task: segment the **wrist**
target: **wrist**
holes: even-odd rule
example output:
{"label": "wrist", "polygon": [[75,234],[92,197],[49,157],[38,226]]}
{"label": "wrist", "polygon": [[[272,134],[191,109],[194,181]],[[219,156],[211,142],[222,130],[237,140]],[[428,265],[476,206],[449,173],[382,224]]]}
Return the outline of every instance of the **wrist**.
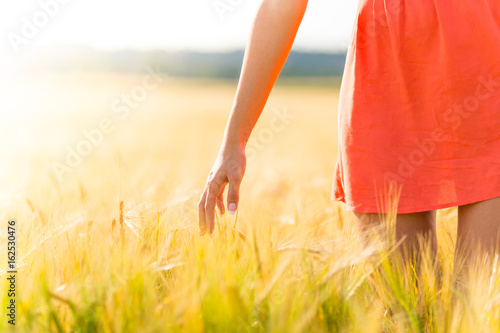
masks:
{"label": "wrist", "polygon": [[237,150],[244,151],[249,137],[248,131],[242,129],[238,126],[234,125],[234,123],[230,121],[226,129],[224,136],[222,145],[223,149],[232,150]]}
{"label": "wrist", "polygon": [[221,150],[226,151],[237,151],[244,152],[245,150],[246,145],[247,141],[242,139],[224,139],[222,145]]}

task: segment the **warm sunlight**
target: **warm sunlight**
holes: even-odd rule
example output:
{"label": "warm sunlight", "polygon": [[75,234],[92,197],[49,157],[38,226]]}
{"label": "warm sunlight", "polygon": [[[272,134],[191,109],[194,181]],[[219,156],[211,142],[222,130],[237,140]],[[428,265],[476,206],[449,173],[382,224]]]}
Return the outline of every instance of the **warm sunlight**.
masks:
{"label": "warm sunlight", "polygon": [[0,332],[158,333],[325,332],[379,333],[384,332],[500,332],[500,0],[0,0]]}
{"label": "warm sunlight", "polygon": [[[159,48],[178,49],[223,50],[243,47],[246,41],[249,28],[260,0],[231,1],[227,0],[199,0],[165,1],[156,0],[134,1],[113,0],[107,1],[90,0],[86,1],[54,0],[32,0],[19,2],[8,1],[0,4],[0,22],[3,31],[14,44],[26,41],[37,45],[50,44],[82,44],[102,48]],[[343,1],[317,0],[311,2],[296,43],[300,48],[327,50],[346,47],[354,19],[356,0]]]}

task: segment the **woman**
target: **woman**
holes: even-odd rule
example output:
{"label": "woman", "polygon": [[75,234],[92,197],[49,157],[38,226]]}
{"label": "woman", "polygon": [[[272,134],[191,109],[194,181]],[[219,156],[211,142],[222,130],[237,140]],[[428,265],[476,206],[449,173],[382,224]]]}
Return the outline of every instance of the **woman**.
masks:
{"label": "woman", "polygon": [[[412,251],[416,249],[418,236],[423,234],[437,251],[436,222],[436,209],[458,206],[458,239],[456,252],[459,256],[480,245],[492,252],[499,243],[500,211],[500,2],[496,0],[454,2],[450,0],[360,0],[345,67],[339,102],[339,152],[333,188],[333,199],[344,202],[348,210],[353,212],[360,232],[379,224],[390,211],[392,200],[397,194],[396,236]],[[224,213],[223,191],[228,184],[228,211],[233,214],[238,206],[238,192],[245,169],[245,145],[287,57],[307,6],[307,0],[264,0],[257,14],[245,55],[239,84],[220,150],[199,203],[200,234],[213,233],[215,205]]]}

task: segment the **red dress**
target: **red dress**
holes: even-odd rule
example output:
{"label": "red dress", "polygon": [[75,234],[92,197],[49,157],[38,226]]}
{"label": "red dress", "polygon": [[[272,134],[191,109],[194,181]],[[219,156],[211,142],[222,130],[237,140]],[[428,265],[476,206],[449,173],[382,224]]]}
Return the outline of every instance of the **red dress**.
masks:
{"label": "red dress", "polygon": [[339,155],[336,166],[333,187],[333,199],[345,202],[348,211],[368,213],[385,212],[411,213],[468,204],[500,196],[500,0],[360,0],[355,24],[348,52],[339,100]]}

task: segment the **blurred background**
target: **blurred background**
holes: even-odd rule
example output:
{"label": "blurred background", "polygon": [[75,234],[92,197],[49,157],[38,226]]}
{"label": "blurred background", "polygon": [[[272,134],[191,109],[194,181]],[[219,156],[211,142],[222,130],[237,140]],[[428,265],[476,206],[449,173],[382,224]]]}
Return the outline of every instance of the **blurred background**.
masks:
{"label": "blurred background", "polygon": [[[1,2],[0,21],[3,37],[0,41],[0,89],[2,98],[0,128],[4,138],[0,143],[2,162],[0,169],[0,204],[5,208],[26,207],[26,201],[35,202],[38,195],[48,199],[52,194],[66,200],[76,192],[98,190],[105,186],[116,190],[111,200],[121,200],[127,193],[148,199],[168,196],[162,188],[167,187],[173,198],[197,196],[215,158],[234,95],[247,39],[260,0],[107,1],[38,0],[32,1]],[[356,1],[311,0],[292,51],[248,147],[250,173],[255,172],[257,177],[270,177],[287,169],[286,161],[293,162],[309,153],[314,160],[302,166],[311,172],[297,171],[309,182],[315,178],[328,201],[336,154],[336,107],[338,91],[355,14]],[[301,181],[287,172],[289,182]],[[274,117],[278,119],[278,126],[269,126]],[[321,150],[310,150],[313,144],[322,146]],[[267,168],[252,168],[252,166],[265,164]],[[124,182],[126,177],[137,180]],[[259,195],[255,188],[251,193]]]}
{"label": "blurred background", "polygon": [[[224,128],[232,105],[246,42],[260,0],[24,0],[0,2],[0,221],[16,220],[18,228],[16,263],[21,280],[16,297],[20,332],[146,332],[260,331],[402,331],[402,326],[423,330],[416,318],[449,318],[433,324],[449,326],[449,320],[463,317],[462,307],[452,317],[448,291],[423,294],[412,284],[405,284],[401,272],[368,286],[366,279],[374,270],[370,262],[373,249],[365,252],[359,246],[353,222],[341,203],[330,200],[337,153],[337,108],[340,83],[356,12],[357,0],[310,0],[292,51],[246,147],[247,166],[241,189],[237,215],[217,215],[214,237],[198,237],[198,201],[221,144]],[[452,267],[456,214],[446,219],[439,218],[440,246],[448,268]],[[1,224],[0,244],[7,244],[7,225]],[[485,305],[469,312],[482,316]],[[0,331],[7,331],[6,320],[0,321]],[[1,278],[0,289],[5,290],[7,279]],[[7,274],[6,266],[0,266],[0,276]],[[5,292],[0,304],[9,302]]]}

